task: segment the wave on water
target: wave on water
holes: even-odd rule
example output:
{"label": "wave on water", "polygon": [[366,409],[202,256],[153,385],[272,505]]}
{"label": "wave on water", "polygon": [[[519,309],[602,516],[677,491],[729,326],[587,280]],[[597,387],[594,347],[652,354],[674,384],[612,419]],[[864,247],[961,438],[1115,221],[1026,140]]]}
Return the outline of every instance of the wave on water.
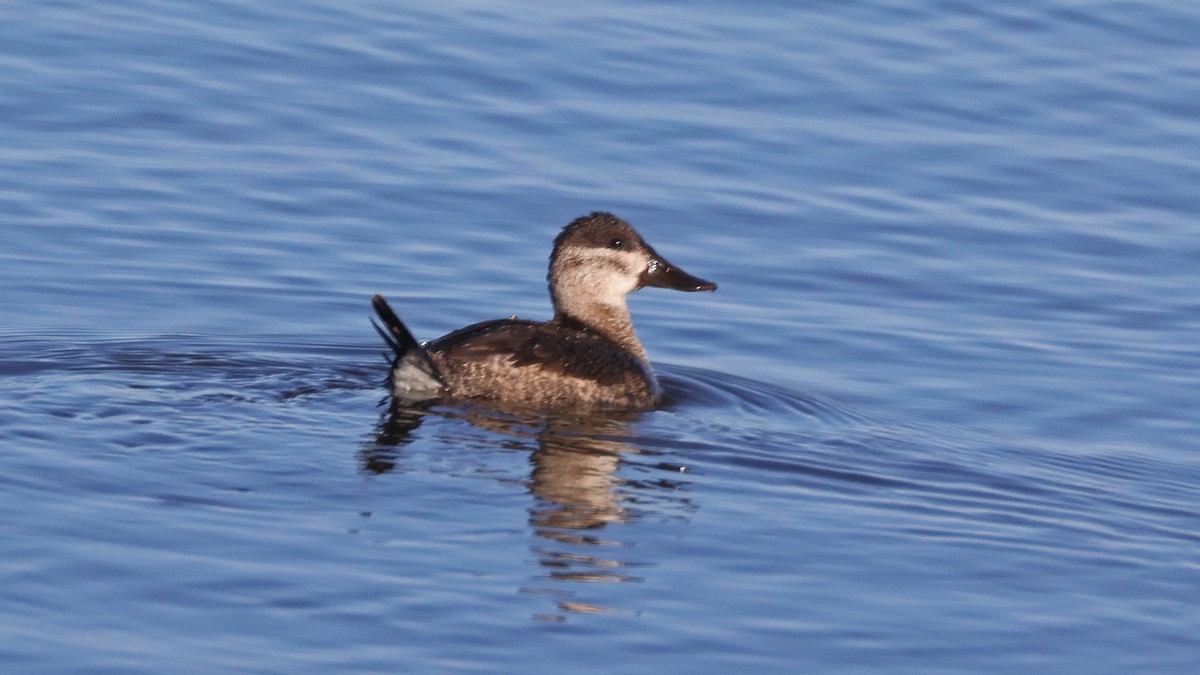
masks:
{"label": "wave on water", "polygon": [[250,336],[228,337],[192,335],[175,335],[139,338],[99,339],[83,335],[48,337],[23,335],[0,337],[0,376],[13,378],[91,375],[126,381],[132,386],[154,386],[169,390],[222,385],[230,389],[230,396],[288,399],[324,391],[381,386],[386,366],[378,348],[308,342],[283,336]]}

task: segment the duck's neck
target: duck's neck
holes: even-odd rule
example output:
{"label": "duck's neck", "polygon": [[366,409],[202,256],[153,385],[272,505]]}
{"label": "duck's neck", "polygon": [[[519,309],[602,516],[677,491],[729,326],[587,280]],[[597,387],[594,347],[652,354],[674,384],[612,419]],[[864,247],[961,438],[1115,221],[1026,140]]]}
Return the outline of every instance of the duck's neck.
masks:
{"label": "duck's neck", "polygon": [[598,333],[611,340],[648,365],[648,357],[636,333],[628,307],[624,305],[618,306],[607,304],[594,303],[582,308],[566,308],[556,307],[555,321],[564,324],[576,324]]}

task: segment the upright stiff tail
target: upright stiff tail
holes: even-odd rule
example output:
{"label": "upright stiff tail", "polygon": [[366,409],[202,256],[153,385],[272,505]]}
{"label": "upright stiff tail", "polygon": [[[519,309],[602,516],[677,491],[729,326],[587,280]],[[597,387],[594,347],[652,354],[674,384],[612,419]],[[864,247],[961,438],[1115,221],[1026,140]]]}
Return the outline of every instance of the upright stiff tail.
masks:
{"label": "upright stiff tail", "polygon": [[394,353],[389,379],[394,396],[403,402],[410,403],[438,398],[444,392],[444,383],[440,372],[427,351],[414,337],[382,296],[377,294],[372,297],[371,303],[384,327],[372,320],[372,325]]}

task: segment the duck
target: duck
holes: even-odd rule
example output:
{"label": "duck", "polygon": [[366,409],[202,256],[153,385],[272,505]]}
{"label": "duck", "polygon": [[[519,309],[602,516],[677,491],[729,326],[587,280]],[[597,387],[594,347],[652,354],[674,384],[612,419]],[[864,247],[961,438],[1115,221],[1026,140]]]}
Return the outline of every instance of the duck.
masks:
{"label": "duck", "polygon": [[627,301],[628,294],[648,286],[688,292],[717,290],[716,284],[687,273],[658,254],[629,223],[610,213],[598,211],[572,220],[554,239],[547,277],[554,317],[542,322],[511,317],[472,324],[425,343],[419,343],[381,294],[370,299],[379,322],[371,322],[390,349],[389,387],[395,400],[402,405],[448,401],[472,402],[503,408],[554,410],[562,409],[647,411],[659,406],[663,394],[643,346],[636,333]]}

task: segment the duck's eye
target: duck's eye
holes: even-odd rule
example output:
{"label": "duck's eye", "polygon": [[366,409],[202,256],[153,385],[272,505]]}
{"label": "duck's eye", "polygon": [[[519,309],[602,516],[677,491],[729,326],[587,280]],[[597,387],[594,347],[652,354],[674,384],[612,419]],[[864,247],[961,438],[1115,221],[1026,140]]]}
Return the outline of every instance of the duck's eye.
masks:
{"label": "duck's eye", "polygon": [[619,250],[625,247],[625,241],[619,238],[613,238],[609,243],[609,247],[613,249]]}

